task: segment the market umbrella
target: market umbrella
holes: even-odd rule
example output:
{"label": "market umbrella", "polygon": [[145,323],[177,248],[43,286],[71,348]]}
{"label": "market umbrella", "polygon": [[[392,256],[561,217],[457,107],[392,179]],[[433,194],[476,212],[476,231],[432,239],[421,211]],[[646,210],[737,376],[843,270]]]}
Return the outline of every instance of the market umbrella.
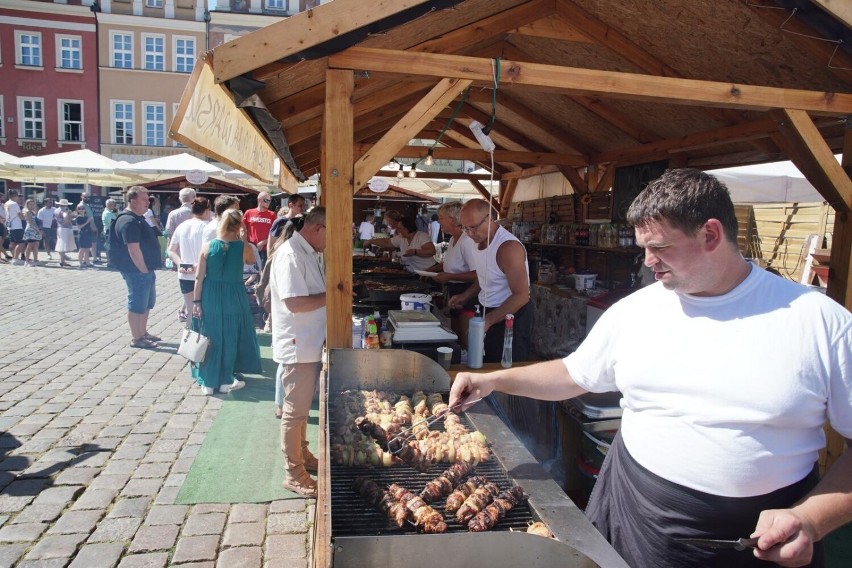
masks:
{"label": "market umbrella", "polygon": [[13,181],[41,184],[50,183],[76,183],[103,186],[125,186],[139,181],[138,177],[117,172],[118,162],[87,149],[10,159],[3,163],[0,177]]}
{"label": "market umbrella", "polygon": [[156,158],[127,165],[117,170],[121,173],[140,177],[147,181],[161,181],[185,175],[192,172],[202,172],[209,177],[218,177],[226,180],[224,170],[212,164],[187,153],[182,153],[173,155]]}
{"label": "market umbrella", "polygon": [[[778,202],[822,202],[826,199],[814,188],[792,162],[786,161],[712,170],[708,171],[728,186],[732,200],[737,203]],[[835,158],[840,162],[841,156],[836,154]]]}

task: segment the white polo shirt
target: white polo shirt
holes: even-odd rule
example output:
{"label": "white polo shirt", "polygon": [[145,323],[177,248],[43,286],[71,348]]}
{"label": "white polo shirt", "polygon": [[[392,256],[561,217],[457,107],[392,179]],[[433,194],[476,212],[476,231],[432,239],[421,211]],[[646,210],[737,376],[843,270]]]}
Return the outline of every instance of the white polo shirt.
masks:
{"label": "white polo shirt", "polygon": [[[209,222],[193,217],[179,225],[175,230],[169,248],[176,247],[180,253],[181,264],[198,264],[198,260],[204,243],[203,238],[203,232]],[[178,272],[178,278],[184,280],[196,280],[196,272],[186,273]]]}
{"label": "white polo shirt", "polygon": [[287,309],[283,299],[325,293],[326,287],[323,259],[297,231],[295,233],[274,252],[270,280],[270,289],[272,312],[272,336],[273,360],[279,363],[308,363],[320,361],[326,336],[326,306],[307,312],[293,313]]}

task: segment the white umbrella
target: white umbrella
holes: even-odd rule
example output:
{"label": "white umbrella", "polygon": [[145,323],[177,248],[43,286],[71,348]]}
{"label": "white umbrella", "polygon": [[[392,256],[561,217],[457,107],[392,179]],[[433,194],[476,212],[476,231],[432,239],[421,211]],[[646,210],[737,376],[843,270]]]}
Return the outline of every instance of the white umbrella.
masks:
{"label": "white umbrella", "polygon": [[216,176],[224,179],[224,170],[212,164],[187,153],[182,153],[134,163],[119,169],[119,172],[140,177],[148,181],[161,181],[177,177],[185,176],[191,172],[202,172],[208,176]]}
{"label": "white umbrella", "polygon": [[0,177],[14,181],[42,184],[47,183],[75,183],[105,186],[127,185],[138,181],[138,177],[117,172],[118,162],[87,149],[37,156],[10,159],[3,164]]}
{"label": "white umbrella", "polygon": [[[786,161],[712,170],[707,172],[715,176],[727,186],[734,202],[741,203],[770,202],[822,202],[826,199],[814,188],[792,162]],[[835,158],[840,162],[841,156],[836,154]]]}

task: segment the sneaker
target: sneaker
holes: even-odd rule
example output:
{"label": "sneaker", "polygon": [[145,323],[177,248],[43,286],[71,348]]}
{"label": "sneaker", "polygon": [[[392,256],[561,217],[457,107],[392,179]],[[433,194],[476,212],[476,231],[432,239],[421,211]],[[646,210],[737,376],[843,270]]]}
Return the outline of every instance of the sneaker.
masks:
{"label": "sneaker", "polygon": [[178,320],[181,322],[186,322],[187,320],[187,315],[185,311],[179,309],[178,314]]}
{"label": "sneaker", "polygon": [[31,261],[26,261],[25,264],[25,266],[29,267],[33,267],[38,265]]}
{"label": "sneaker", "polygon": [[224,385],[220,386],[219,391],[221,393],[227,393],[241,389],[245,387],[245,382],[238,380],[234,380],[234,382],[229,385]]}
{"label": "sneaker", "polygon": [[267,319],[263,329],[263,333],[270,333],[272,332],[271,325],[271,320]]}
{"label": "sneaker", "polygon": [[48,257],[51,261],[53,258],[51,253],[48,253]]}
{"label": "sneaker", "polygon": [[201,389],[202,393],[209,396],[214,394],[214,389],[210,387],[201,386]]}
{"label": "sneaker", "polygon": [[17,260],[12,261],[12,264],[18,266],[26,265],[24,261],[20,259],[15,259]]}
{"label": "sneaker", "polygon": [[94,262],[94,264],[103,264],[104,262],[104,261],[100,259],[96,259],[92,262]]}

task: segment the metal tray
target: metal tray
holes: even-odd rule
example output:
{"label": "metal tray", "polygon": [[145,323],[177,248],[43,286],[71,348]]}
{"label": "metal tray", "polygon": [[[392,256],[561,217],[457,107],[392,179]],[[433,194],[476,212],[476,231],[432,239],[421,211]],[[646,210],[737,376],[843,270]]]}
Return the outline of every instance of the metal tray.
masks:
{"label": "metal tray", "polygon": [[589,393],[569,400],[567,403],[576,408],[584,415],[589,418],[596,419],[605,419],[620,418],[623,412],[620,403],[622,396],[621,392],[608,392],[604,393]]}

